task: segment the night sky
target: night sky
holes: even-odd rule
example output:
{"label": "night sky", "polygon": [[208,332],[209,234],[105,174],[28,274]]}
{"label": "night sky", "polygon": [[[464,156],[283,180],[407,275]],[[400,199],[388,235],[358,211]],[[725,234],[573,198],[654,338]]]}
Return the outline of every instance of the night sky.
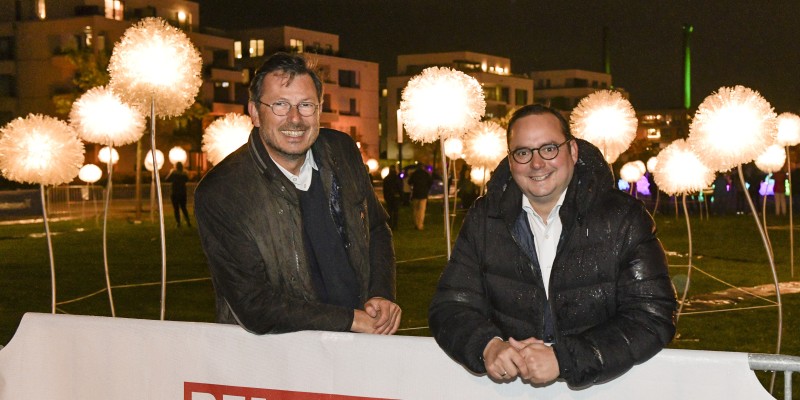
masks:
{"label": "night sky", "polygon": [[201,25],[226,29],[288,25],[340,35],[340,50],[343,57],[379,62],[382,82],[387,75],[396,75],[396,55],[404,54],[466,50],[511,58],[512,73],[519,74],[534,70],[573,69],[603,70],[602,39],[603,26],[608,26],[613,83],[629,91],[632,104],[639,110],[682,106],[682,25],[692,23],[692,102],[694,106],[722,86],[744,85],[760,92],[779,113],[786,111],[800,113],[800,0],[642,0],[568,1],[497,0],[491,1],[455,0],[424,1],[420,0],[197,0],[201,7]]}

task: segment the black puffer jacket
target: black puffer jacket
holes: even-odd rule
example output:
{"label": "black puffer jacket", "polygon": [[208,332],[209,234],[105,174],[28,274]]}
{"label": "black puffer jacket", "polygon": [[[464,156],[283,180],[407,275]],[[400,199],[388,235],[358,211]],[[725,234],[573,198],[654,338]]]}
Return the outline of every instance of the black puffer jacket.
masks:
{"label": "black puffer jacket", "polygon": [[[253,333],[277,333],[302,330],[348,331],[352,325],[354,310],[321,302],[314,288],[303,242],[303,223],[298,195],[294,186],[270,158],[255,128],[248,142],[217,165],[202,179],[195,192],[195,210],[201,240],[208,262],[216,295],[217,323],[237,323]],[[319,169],[324,190],[337,226],[342,232],[346,252],[359,284],[360,305],[373,297],[381,297],[395,301],[395,262],[391,233],[387,224],[387,215],[377,198],[355,142],[345,133],[323,128],[311,149]]]}
{"label": "black puffer jacket", "polygon": [[563,228],[551,274],[548,300],[544,289],[531,234],[522,205],[522,192],[511,177],[507,159],[501,163],[490,181],[487,195],[479,199],[467,215],[450,260],[441,278],[429,311],[430,327],[439,345],[455,360],[476,373],[485,373],[482,351],[493,337],[523,339],[533,337],[544,339],[545,321],[550,313],[555,328],[554,349],[559,363],[560,377],[572,386],[578,387],[609,380],[653,356],[671,340],[674,334],[675,293],[668,274],[666,256],[656,236],[654,222],[641,202],[613,188],[613,179],[599,149],[578,138],[579,159],[559,213]]}

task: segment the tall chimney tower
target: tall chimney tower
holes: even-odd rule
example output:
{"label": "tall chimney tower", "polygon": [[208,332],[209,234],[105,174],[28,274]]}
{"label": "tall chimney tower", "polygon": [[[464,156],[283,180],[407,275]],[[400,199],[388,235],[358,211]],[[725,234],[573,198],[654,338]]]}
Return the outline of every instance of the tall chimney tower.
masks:
{"label": "tall chimney tower", "polygon": [[690,41],[693,28],[692,24],[685,23],[683,27],[684,62],[684,97],[683,102],[684,108],[688,111],[691,107],[691,52]]}

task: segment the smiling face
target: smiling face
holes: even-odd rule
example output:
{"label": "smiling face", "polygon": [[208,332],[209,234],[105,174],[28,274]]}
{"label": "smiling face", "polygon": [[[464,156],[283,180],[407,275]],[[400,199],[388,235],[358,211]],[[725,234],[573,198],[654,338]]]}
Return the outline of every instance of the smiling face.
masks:
{"label": "smiling face", "polygon": [[305,117],[300,114],[295,106],[302,102],[309,102],[319,104],[316,87],[311,77],[306,74],[298,74],[292,79],[285,73],[278,71],[265,75],[259,101],[270,105],[277,101],[285,101],[293,105],[286,116],[276,116],[269,106],[252,101],[248,103],[249,111],[254,126],[259,129],[259,134],[270,156],[280,165],[293,173],[298,173],[305,159],[306,152],[316,140],[319,134],[319,110],[309,117]]}
{"label": "smiling face", "polygon": [[[530,162],[523,164],[517,162],[509,155],[509,163],[512,176],[537,213],[545,219],[556,204],[561,194],[568,186],[573,174],[578,155],[577,142],[573,140],[560,147],[558,155],[553,160],[545,160],[535,151]],[[520,118],[513,124],[509,140],[509,148],[512,152],[521,148],[537,148],[551,144],[557,145],[563,143],[566,139],[559,122],[554,115],[546,114],[533,114]]]}

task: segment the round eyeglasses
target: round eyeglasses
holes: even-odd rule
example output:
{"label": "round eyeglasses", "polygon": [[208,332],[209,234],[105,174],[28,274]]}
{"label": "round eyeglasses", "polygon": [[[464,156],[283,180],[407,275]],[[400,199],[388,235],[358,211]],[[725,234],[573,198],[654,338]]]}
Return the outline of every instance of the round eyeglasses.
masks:
{"label": "round eyeglasses", "polygon": [[557,157],[559,153],[559,148],[573,139],[570,138],[560,144],[550,144],[542,146],[538,148],[519,148],[510,152],[509,153],[514,160],[515,161],[520,164],[527,164],[532,160],[534,152],[538,152],[540,157],[544,160],[551,160]]}
{"label": "round eyeglasses", "polygon": [[276,116],[284,116],[288,115],[292,107],[296,107],[298,112],[301,116],[308,117],[313,116],[316,112],[319,105],[311,102],[301,102],[295,105],[293,105],[287,101],[281,101],[283,100],[276,101],[271,104],[266,103],[257,99],[255,101],[268,107],[269,107]]}

